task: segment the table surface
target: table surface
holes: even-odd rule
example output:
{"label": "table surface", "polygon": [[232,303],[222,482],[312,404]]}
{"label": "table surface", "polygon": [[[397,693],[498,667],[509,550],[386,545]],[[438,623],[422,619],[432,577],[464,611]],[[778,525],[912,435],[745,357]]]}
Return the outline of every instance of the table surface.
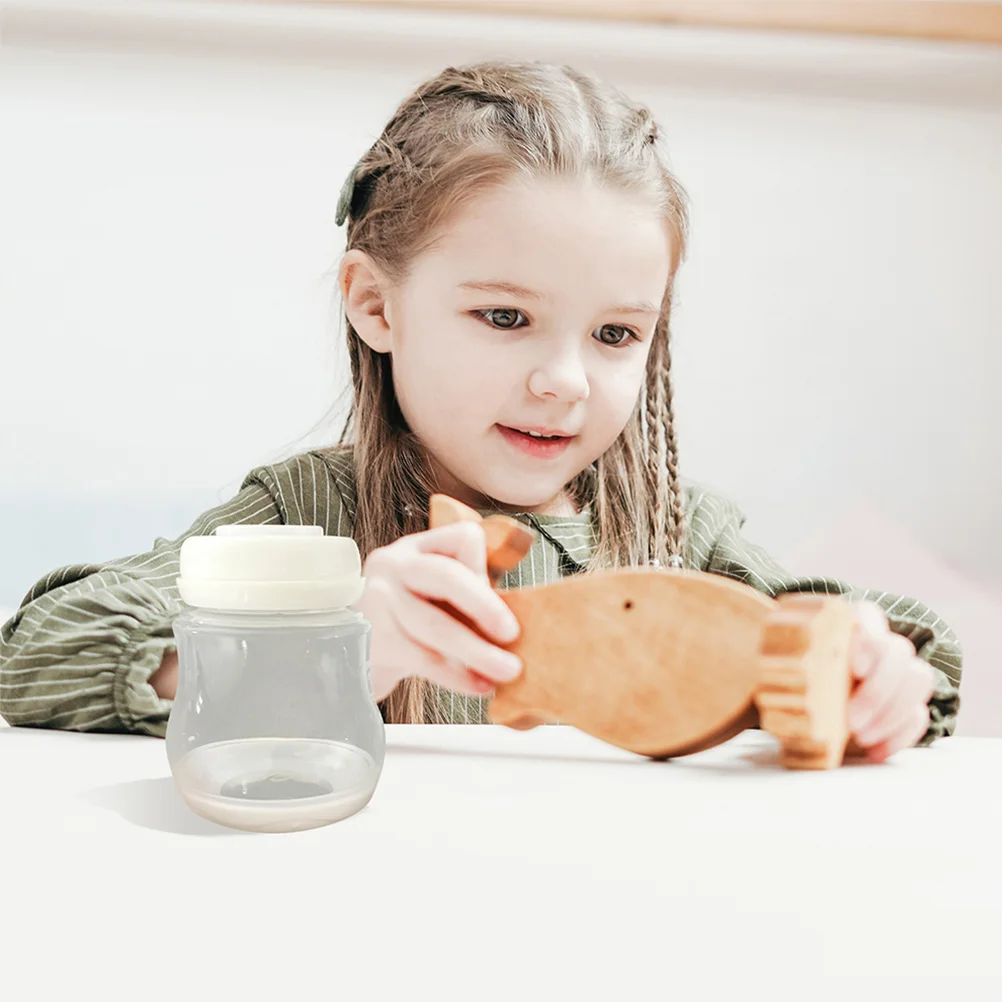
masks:
{"label": "table surface", "polygon": [[162,740],[0,728],[0,978],[4,988],[46,986],[45,997],[98,985],[106,997],[342,999],[423,998],[717,998],[722,987],[739,988],[744,998],[1002,998],[1002,797],[1002,739],[953,739],[900,754],[883,766],[852,766],[826,773],[784,772],[770,737],[752,732],[691,758],[656,764],[610,747],[567,727],[546,727],[523,733],[497,727],[388,727],[388,752],[378,789],[366,810],[334,826],[290,835],[256,835],[221,828],[190,813],[173,788]]}

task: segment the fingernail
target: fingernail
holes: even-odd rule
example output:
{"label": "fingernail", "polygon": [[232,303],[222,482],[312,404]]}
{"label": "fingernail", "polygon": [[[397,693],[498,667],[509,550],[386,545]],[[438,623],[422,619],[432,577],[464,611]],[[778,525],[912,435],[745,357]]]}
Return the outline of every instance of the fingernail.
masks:
{"label": "fingernail", "polygon": [[515,639],[520,633],[520,625],[517,619],[511,614],[503,614],[499,622],[498,637],[505,641],[510,641]]}
{"label": "fingernail", "polygon": [[498,650],[494,659],[500,673],[504,678],[512,679],[516,677],[521,673],[522,667],[521,659],[511,653]]}

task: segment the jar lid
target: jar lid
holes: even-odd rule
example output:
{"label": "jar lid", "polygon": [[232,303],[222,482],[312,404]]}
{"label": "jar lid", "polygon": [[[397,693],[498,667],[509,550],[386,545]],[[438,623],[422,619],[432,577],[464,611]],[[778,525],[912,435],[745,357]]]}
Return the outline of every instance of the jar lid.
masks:
{"label": "jar lid", "polygon": [[225,525],[217,527],[213,535],[190,537],[183,542],[180,553],[180,573],[177,583],[181,597],[188,605],[223,610],[270,611],[300,611],[336,609],[348,606],[361,596],[364,584],[359,549],[352,538],[325,535],[321,526],[259,525]]}

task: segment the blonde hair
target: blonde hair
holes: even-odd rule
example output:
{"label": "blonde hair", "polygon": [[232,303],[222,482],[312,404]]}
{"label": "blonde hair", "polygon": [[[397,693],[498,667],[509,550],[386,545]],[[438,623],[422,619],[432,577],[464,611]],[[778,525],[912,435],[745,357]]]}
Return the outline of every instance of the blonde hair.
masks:
{"label": "blonde hair", "polygon": [[[592,505],[597,548],[588,570],[644,564],[679,565],[683,554],[683,513],[673,415],[669,326],[672,280],[685,248],[688,226],[685,194],[669,170],[658,128],[648,109],[592,77],[566,67],[516,62],[490,62],[446,70],[422,85],[400,105],[377,140],[357,164],[343,194],[339,215],[347,220],[347,247],[365,250],[394,281],[405,277],[409,262],[428,245],[453,213],[488,187],[504,183],[516,174],[579,176],[646,195],[664,217],[674,240],[671,271],[648,360],[645,387],[623,432],[605,454],[566,487],[578,505]],[[363,557],[405,534],[426,530],[429,494],[434,491],[423,447],[407,426],[394,394],[389,355],[374,352],[345,320],[353,385],[351,407],[338,446],[353,446],[358,489],[354,536]],[[411,677],[400,683],[383,707],[390,722],[422,722],[430,718],[430,682]]]}

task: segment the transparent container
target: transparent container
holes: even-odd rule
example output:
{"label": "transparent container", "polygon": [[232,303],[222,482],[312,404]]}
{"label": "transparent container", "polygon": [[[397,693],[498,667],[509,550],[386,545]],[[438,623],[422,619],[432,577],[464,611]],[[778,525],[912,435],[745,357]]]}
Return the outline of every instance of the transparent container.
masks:
{"label": "transparent container", "polygon": [[353,540],[326,536],[320,527],[264,526],[222,526],[213,536],[191,537],[182,544],[179,589],[187,607],[174,621],[179,667],[177,691],[167,727],[167,755],[176,786],[189,807],[203,817],[234,828],[267,832],[297,831],[333,823],[359,811],[370,801],[379,779],[385,752],[385,728],[373,695],[369,672],[370,623],[348,607],[362,592],[359,552]]}

